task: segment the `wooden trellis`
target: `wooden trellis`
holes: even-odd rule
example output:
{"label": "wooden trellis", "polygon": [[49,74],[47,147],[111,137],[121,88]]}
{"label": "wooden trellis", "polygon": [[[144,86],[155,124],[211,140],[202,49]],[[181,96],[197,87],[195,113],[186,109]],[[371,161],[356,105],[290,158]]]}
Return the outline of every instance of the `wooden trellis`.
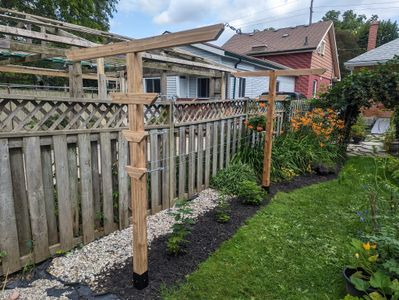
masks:
{"label": "wooden trellis", "polygon": [[128,93],[120,93],[112,95],[113,101],[119,103],[128,105],[129,131],[125,132],[125,136],[129,142],[130,146],[130,157],[131,165],[126,167],[127,172],[131,178],[132,212],[133,234],[133,276],[134,286],[139,289],[145,288],[148,284],[148,264],[147,231],[146,219],[147,211],[147,203],[146,134],[144,130],[144,106],[152,103],[157,98],[156,94],[143,94],[143,65],[141,52],[146,51],[216,40],[224,30],[224,24],[219,24],[190,30],[158,36],[91,48],[67,51],[67,58],[76,61],[80,61],[84,59],[95,59],[117,55],[126,54],[127,80],[127,87]]}
{"label": "wooden trellis", "polygon": [[277,76],[291,76],[314,75],[321,75],[327,70],[323,69],[297,69],[295,70],[282,70],[260,71],[246,71],[234,73],[232,74],[236,77],[269,77],[269,83],[268,106],[266,113],[266,131],[265,135],[264,156],[263,165],[262,186],[269,191],[270,185],[271,159],[272,151],[273,124],[275,115],[275,105],[277,89]]}

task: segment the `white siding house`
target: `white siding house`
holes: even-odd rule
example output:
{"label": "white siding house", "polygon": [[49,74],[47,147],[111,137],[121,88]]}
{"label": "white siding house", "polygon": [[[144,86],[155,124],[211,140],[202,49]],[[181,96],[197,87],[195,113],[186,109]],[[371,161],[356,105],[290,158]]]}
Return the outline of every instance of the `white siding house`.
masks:
{"label": "white siding house", "polygon": [[[287,69],[285,66],[269,61],[265,61],[250,57],[229,52],[219,47],[209,44],[193,44],[193,45],[178,47],[181,49],[196,55],[237,70],[246,71],[266,70]],[[174,97],[179,98],[209,98],[209,79],[202,77],[181,74],[180,76],[173,75],[167,77],[167,97],[170,98]],[[268,77],[239,78],[229,77],[227,89],[227,98],[234,99],[245,97],[255,98],[264,92],[268,91]],[[278,91],[289,92],[294,92],[295,84],[295,77],[278,77]],[[154,85],[150,79],[157,79],[159,83],[160,78],[145,78],[145,85],[146,92],[156,92],[160,91],[151,89]]]}

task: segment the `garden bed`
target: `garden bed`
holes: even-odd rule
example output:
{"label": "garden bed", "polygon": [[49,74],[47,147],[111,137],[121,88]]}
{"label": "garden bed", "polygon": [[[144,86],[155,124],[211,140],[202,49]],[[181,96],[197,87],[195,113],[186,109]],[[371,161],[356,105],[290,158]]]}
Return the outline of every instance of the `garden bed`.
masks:
{"label": "garden bed", "polygon": [[[241,204],[239,199],[231,199],[231,218],[230,222],[223,224],[217,223],[214,216],[214,211],[210,211],[198,219],[192,230],[192,234],[188,237],[189,243],[187,249],[187,253],[179,256],[171,256],[167,254],[166,247],[167,236],[160,237],[151,244],[151,249],[149,252],[149,268],[150,286],[141,291],[134,288],[132,284],[132,258],[129,258],[127,262],[116,266],[96,278],[97,286],[102,286],[95,291],[101,293],[105,292],[119,295],[123,299],[150,299],[159,298],[161,290],[165,287],[170,287],[184,280],[187,275],[195,271],[200,263],[204,261],[225,241],[232,237],[237,230],[244,224],[249,217],[253,216],[261,206],[250,206]],[[297,188],[331,179],[336,176],[332,174],[325,176],[312,175],[300,176],[287,183],[280,183],[272,186],[270,196],[280,191],[287,192]]]}

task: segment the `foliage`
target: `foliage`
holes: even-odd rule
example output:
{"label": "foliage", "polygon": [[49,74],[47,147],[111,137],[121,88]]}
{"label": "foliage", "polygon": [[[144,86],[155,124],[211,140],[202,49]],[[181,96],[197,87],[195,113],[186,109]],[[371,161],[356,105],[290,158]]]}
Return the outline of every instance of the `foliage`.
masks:
{"label": "foliage", "polygon": [[[342,280],[342,269],[347,263],[350,254],[347,246],[351,241],[351,236],[357,232],[360,224],[351,210],[363,202],[361,185],[357,184],[341,185],[337,179],[303,188],[287,193],[279,192],[268,205],[260,210],[240,228],[234,236],[226,242],[204,262],[198,266],[198,270],[188,276],[184,283],[164,294],[163,298],[167,300],[174,299],[341,299],[345,296],[344,284]],[[369,158],[356,158],[349,159],[344,169],[353,167],[359,174],[373,172],[368,168],[373,161]]]}
{"label": "foliage", "polygon": [[0,264],[2,260],[2,259],[6,257],[7,256],[7,252],[6,251],[0,250]]}
{"label": "foliage", "polygon": [[385,151],[389,152],[392,144],[395,141],[396,129],[394,121],[394,118],[391,118],[390,123],[389,129],[388,130],[385,134],[384,139],[384,149]]}
{"label": "foliage", "polygon": [[177,201],[175,205],[176,209],[169,212],[170,215],[174,217],[175,222],[172,227],[172,232],[169,237],[167,241],[167,252],[172,255],[176,255],[184,253],[185,251],[184,247],[186,246],[188,242],[186,239],[187,235],[189,235],[191,231],[191,226],[194,222],[191,216],[192,209],[188,207],[187,201],[179,200],[181,201]]}
{"label": "foliage", "polygon": [[[320,98],[314,101],[313,105],[324,108],[330,107],[336,111],[344,122],[345,126],[344,131],[344,141],[349,143],[350,132],[351,126],[354,125],[360,113],[360,108],[369,108],[372,104],[371,98],[381,102],[387,108],[397,110],[397,106],[399,102],[399,59],[397,57],[388,62],[377,66],[371,70],[364,69],[358,72],[353,73],[334,85],[327,93],[322,94]],[[395,124],[399,123],[399,118],[396,118]],[[397,129],[397,138],[399,133]],[[399,126],[395,126],[398,130]]]}
{"label": "foliage", "polygon": [[39,0],[35,1],[17,0],[10,1],[8,0],[0,0],[0,6],[4,8],[8,8],[58,20],[102,30],[109,30],[109,23],[116,9],[117,0],[84,0],[86,1],[74,0],[65,1],[59,0]]}
{"label": "foliage", "polygon": [[231,217],[230,216],[230,208],[227,195],[223,193],[221,193],[217,201],[217,205],[215,209],[215,213],[216,221],[220,223],[225,223],[229,221]]}
{"label": "foliage", "polygon": [[[371,22],[377,20],[379,16],[373,15],[368,20],[364,14],[356,14],[352,9],[344,12],[333,10],[329,10],[322,19],[324,21],[330,20],[334,22],[338,52],[340,60],[340,67],[341,75],[344,77],[351,73],[345,67],[343,63],[367,51],[367,47],[369,31]],[[377,33],[377,40],[376,47],[380,46],[399,37],[398,33],[399,27],[396,21],[394,23],[390,20],[381,20],[379,23],[379,27]]]}
{"label": "foliage", "polygon": [[256,177],[253,169],[249,165],[237,162],[231,164],[226,168],[219,171],[216,176],[211,179],[211,185],[212,187],[221,191],[229,195],[237,195],[239,191],[239,187],[242,182],[246,180],[252,181],[256,181]]}
{"label": "foliage", "polygon": [[260,186],[258,186],[256,182],[248,180],[245,180],[240,184],[237,196],[240,198],[243,204],[258,205],[260,205],[263,200],[264,199],[266,194],[265,193]]}
{"label": "foliage", "polygon": [[244,121],[244,123],[247,127],[248,128],[253,130],[257,130],[258,132],[265,131],[266,125],[266,116],[264,115],[257,115],[251,117],[247,120]]}
{"label": "foliage", "polygon": [[351,136],[357,138],[362,138],[366,136],[366,125],[364,120],[362,116],[358,116],[356,123],[351,127]]}

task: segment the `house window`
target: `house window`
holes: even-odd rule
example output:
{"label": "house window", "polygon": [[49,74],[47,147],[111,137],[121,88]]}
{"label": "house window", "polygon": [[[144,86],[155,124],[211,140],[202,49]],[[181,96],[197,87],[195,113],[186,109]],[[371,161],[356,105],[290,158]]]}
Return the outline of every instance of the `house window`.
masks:
{"label": "house window", "polygon": [[322,55],[322,57],[325,53],[325,44],[326,44],[324,40],[320,43],[320,44],[317,50],[318,54]]}
{"label": "house window", "polygon": [[240,98],[245,97],[245,91],[246,83],[246,79],[244,78],[239,78],[239,88],[238,97]]}
{"label": "house window", "polygon": [[317,91],[317,87],[318,83],[317,80],[313,80],[312,87],[312,96],[315,97],[316,97]]}
{"label": "house window", "polygon": [[148,93],[159,93],[161,92],[160,83],[160,78],[146,78],[145,81],[145,91]]}
{"label": "house window", "polygon": [[198,78],[197,81],[197,97],[200,98],[209,98],[209,78]]}
{"label": "house window", "polygon": [[276,92],[279,92],[280,90],[280,81],[277,81],[276,84]]}

